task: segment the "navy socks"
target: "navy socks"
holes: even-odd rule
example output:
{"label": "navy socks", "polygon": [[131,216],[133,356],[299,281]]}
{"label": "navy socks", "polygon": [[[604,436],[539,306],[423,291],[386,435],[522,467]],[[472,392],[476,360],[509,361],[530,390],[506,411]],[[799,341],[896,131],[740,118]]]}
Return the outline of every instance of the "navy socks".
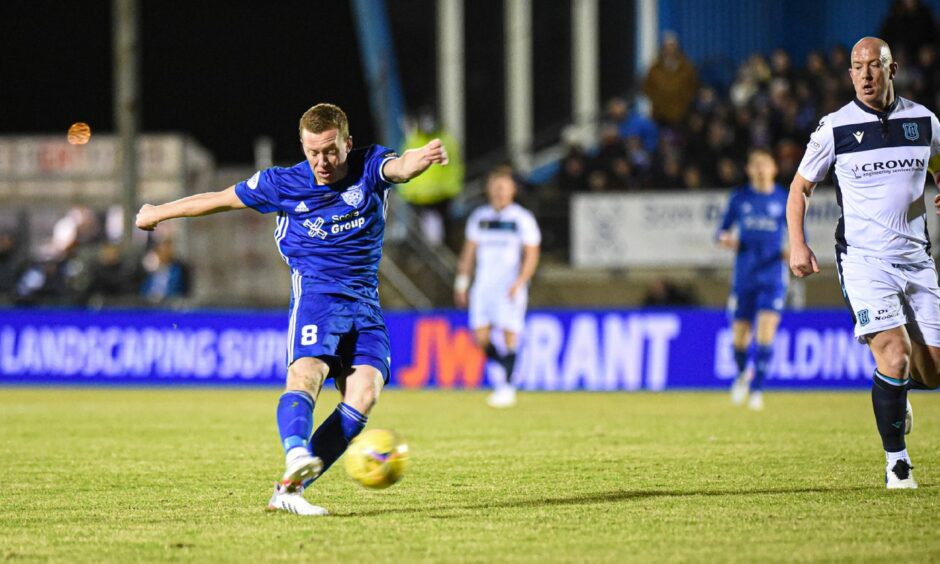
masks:
{"label": "navy socks", "polygon": [[898,379],[882,374],[876,369],[873,376],[872,394],[872,401],[877,427],[882,439],[884,450],[889,453],[902,451],[906,448],[904,436],[904,421],[906,409],[907,388],[909,379]]}
{"label": "navy socks", "polygon": [[340,403],[334,411],[317,429],[310,442],[313,455],[318,457],[323,461],[323,473],[341,456],[348,446],[349,442],[359,434],[365,426],[368,420],[367,416],[345,403]]}
{"label": "navy socks", "polygon": [[770,345],[759,345],[756,347],[755,362],[755,369],[754,376],[751,386],[751,391],[761,391],[768,371],[770,362],[773,352],[773,347]]}

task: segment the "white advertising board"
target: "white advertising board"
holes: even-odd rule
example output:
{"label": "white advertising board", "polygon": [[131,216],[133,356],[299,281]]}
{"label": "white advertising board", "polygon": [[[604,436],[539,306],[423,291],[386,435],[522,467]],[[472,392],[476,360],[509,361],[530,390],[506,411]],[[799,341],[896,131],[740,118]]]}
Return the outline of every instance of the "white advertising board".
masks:
{"label": "white advertising board", "polygon": [[[716,245],[715,234],[724,212],[730,192],[725,189],[689,192],[594,194],[577,194],[572,199],[571,230],[571,253],[573,264],[581,268],[660,267],[690,266],[694,267],[731,266],[734,254]],[[834,263],[834,231],[841,212],[836,200],[835,190],[830,187],[818,187],[811,198],[806,221],[807,237],[821,263]],[[940,233],[940,222],[935,214],[927,213],[928,229],[933,238]]]}

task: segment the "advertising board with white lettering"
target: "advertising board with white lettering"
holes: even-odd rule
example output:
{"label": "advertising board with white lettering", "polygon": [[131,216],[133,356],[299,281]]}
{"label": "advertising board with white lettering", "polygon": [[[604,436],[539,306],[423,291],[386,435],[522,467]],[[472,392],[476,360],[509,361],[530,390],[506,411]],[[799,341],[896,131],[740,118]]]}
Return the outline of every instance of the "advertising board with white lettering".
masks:
{"label": "advertising board with white lettering", "polygon": [[[0,384],[135,385],[281,385],[284,379],[287,324],[284,312],[206,312],[132,311],[96,312],[57,310],[1,310],[0,315]],[[649,390],[725,388],[736,374],[726,313],[715,310],[534,310],[528,318],[515,379],[526,390]],[[848,311],[786,312],[775,345],[768,388],[860,388],[869,386],[874,363],[869,350],[854,339]],[[484,354],[474,343],[463,312],[443,311],[428,313],[388,312],[387,317],[392,348],[392,386],[411,388],[488,388]]]}
{"label": "advertising board with white lettering", "polygon": [[[731,267],[734,254],[717,246],[715,236],[731,194],[731,190],[704,190],[692,192],[577,194],[572,199],[571,228],[571,254],[575,266],[583,268],[651,267],[673,266],[692,267]],[[815,191],[807,211],[805,226],[807,238],[821,263],[831,264],[835,262],[835,229],[841,214],[834,189],[823,186]],[[940,218],[931,213],[926,215],[929,233],[937,233],[940,228]]]}

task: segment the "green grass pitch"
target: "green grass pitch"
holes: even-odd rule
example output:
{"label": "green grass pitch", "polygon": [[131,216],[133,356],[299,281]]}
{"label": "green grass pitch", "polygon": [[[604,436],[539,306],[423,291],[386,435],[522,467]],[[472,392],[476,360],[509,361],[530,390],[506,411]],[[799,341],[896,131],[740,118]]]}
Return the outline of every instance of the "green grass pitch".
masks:
{"label": "green grass pitch", "polygon": [[[331,517],[304,517],[264,511],[273,483],[283,468],[273,415],[279,390],[186,389],[150,390],[0,388],[0,558],[12,561],[164,561],[466,562],[779,561],[938,561],[940,538],[935,531],[940,508],[940,394],[914,393],[915,429],[908,442],[921,488],[916,491],[886,491],[883,486],[883,457],[866,393],[768,393],[763,414],[732,407],[725,393],[537,393],[521,394],[517,409],[496,412],[485,406],[483,392],[386,391],[369,424],[402,431],[412,448],[412,466],[402,482],[386,491],[367,491],[350,481],[339,462],[306,496],[331,510]],[[320,396],[318,422],[339,400],[332,389]]]}

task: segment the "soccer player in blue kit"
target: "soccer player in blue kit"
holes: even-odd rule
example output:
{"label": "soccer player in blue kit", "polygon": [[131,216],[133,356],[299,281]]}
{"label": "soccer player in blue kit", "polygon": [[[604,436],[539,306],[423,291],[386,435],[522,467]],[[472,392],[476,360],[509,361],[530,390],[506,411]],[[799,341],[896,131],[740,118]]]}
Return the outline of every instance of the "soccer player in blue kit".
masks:
{"label": "soccer player in blue kit", "polygon": [[[746,169],[749,183],[732,193],[718,233],[718,241],[724,248],[737,249],[729,308],[732,319],[732,338],[738,375],[732,387],[732,403],[741,404],[747,399],[749,409],[763,410],[763,387],[773,350],[773,342],[780,320],[780,313],[784,306],[787,290],[788,272],[784,254],[784,242],[787,231],[785,214],[788,192],[775,182],[777,167],[772,155],[764,149],[754,149],[749,153]],[[753,379],[748,383],[747,368],[753,332],[752,323],[756,316],[756,344]],[[736,224],[740,233],[736,241],[731,231]]]}
{"label": "soccer player in blue kit", "polygon": [[[321,103],[304,112],[299,125],[300,141],[307,160],[288,168],[272,167],[222,191],[202,193],[157,206],[143,205],[136,218],[137,227],[152,231],[160,222],[175,218],[200,216],[250,207],[261,213],[277,212],[275,243],[291,270],[292,290],[288,336],[286,389],[277,406],[277,422],[287,467],[269,502],[267,508],[303,515],[326,515],[327,510],[309,503],[303,496],[304,489],[342,455],[351,440],[360,433],[389,376],[390,351],[388,334],[379,302],[377,273],[382,252],[387,192],[392,185],[413,179],[434,164],[446,165],[449,156],[438,138],[419,148],[408,149],[400,156],[392,150],[378,145],[354,149],[346,114],[336,105]],[[314,433],[313,416],[315,402],[326,378],[334,378],[343,400]]]}

